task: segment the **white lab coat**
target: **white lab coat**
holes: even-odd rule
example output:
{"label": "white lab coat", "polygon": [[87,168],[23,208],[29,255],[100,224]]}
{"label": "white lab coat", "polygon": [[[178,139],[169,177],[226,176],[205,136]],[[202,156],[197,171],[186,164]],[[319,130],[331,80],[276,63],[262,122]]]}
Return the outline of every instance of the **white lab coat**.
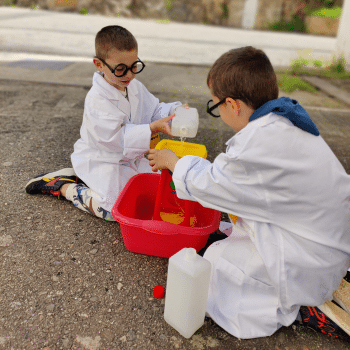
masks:
{"label": "white lab coat", "polygon": [[131,177],[139,173],[152,172],[148,160],[144,158],[144,154],[150,147],[151,130],[149,124],[154,121],[166,117],[174,112],[175,108],[181,104],[180,102],[170,103],[159,103],[159,100],[150,93],[143,84],[134,78],[128,86],[128,101],[121,92],[107,82],[100,73],[96,72],[93,77],[93,85],[86,97],[85,102],[83,121],[80,131],[81,138],[74,144],[74,151],[71,157],[72,164],[76,174],[92,191],[93,198],[106,210],[110,211],[122,190]]}
{"label": "white lab coat", "polygon": [[228,238],[214,243],[207,250],[204,257],[212,263],[212,272],[206,313],[219,325],[234,336],[241,338],[251,338],[271,335],[282,325],[288,326],[296,319],[300,305],[316,306],[332,298],[332,292],[337,288],[350,265],[350,177],[321,136],[314,136],[296,127],[286,118],[271,113],[251,122],[227,142],[227,151],[218,156],[213,163],[199,157],[185,156],[178,161],[173,174],[173,178],[177,193],[180,198],[197,201],[204,206],[241,217]]}

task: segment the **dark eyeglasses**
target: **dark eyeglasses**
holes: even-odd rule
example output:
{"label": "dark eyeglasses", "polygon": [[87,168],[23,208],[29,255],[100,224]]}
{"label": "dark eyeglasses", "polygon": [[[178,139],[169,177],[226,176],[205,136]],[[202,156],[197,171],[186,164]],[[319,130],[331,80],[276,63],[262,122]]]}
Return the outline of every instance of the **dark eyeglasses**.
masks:
{"label": "dark eyeglasses", "polygon": [[[213,100],[209,100],[207,103],[207,113],[216,118],[220,117],[220,112],[219,114],[218,106],[226,102],[227,97],[218,102],[219,103],[214,104]],[[230,97],[234,100],[237,100],[242,99],[241,97]]]}
{"label": "dark eyeglasses", "polygon": [[103,59],[96,57],[98,59],[106,65],[113,74],[117,77],[122,77],[126,75],[129,70],[133,73],[136,74],[140,73],[145,67],[145,64],[139,59],[133,63],[130,67],[122,63],[117,65],[114,69],[109,66]]}
{"label": "dark eyeglasses", "polygon": [[215,104],[214,104],[213,100],[209,100],[207,104],[207,113],[216,118],[220,117],[220,112],[219,114],[218,106],[226,102],[226,97],[219,102]]}

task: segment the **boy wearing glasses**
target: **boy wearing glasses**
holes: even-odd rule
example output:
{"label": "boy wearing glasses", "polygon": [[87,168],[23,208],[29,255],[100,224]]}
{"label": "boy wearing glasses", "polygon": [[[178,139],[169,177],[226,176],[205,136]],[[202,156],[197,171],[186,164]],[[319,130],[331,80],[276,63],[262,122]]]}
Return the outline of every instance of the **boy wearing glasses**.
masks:
{"label": "boy wearing glasses", "polygon": [[[296,320],[301,305],[318,306],[324,313],[330,309],[350,320],[350,302],[349,297],[343,299],[344,310],[329,301],[341,282],[350,294],[350,284],[342,280],[350,266],[350,177],[322,138],[316,126],[298,102],[285,97],[279,98],[276,76],[270,61],[263,52],[252,47],[245,47],[224,53],[213,65],[208,75],[207,81],[212,97],[207,109],[212,116],[221,118],[236,133],[227,143],[226,152],[217,156],[213,163],[200,157],[185,156],[180,159],[170,150],[151,150],[148,157],[153,170],[168,168],[173,172],[173,179],[178,197],[187,200],[198,201],[201,205],[238,216],[229,236],[212,234],[203,256],[213,264],[206,313],[219,325],[234,336],[241,338],[251,338],[269,336],[282,326],[289,326]],[[340,329],[335,331],[334,324],[316,308],[309,308],[304,319],[308,320],[314,316],[318,331],[345,338],[347,334]],[[350,336],[350,322],[344,328]]]}
{"label": "boy wearing glasses", "polygon": [[98,71],[93,75],[93,86],[86,96],[83,120],[80,132],[81,138],[74,144],[74,151],[71,157],[73,169],[69,168],[52,173],[40,175],[30,181],[26,186],[27,193],[31,194],[44,193],[56,196],[62,196],[71,201],[76,207],[106,220],[114,221],[110,212],[119,194],[131,177],[139,173],[153,172],[143,154],[149,150],[151,135],[162,132],[172,136],[169,122],[172,118],[175,108],[182,104],[178,102],[165,104],[152,95],[141,82],[133,78],[144,69],[145,65],[138,57],[138,48],[136,39],[128,30],[119,26],[108,26],[103,28],[97,33],[95,41],[96,57],[92,60]]}

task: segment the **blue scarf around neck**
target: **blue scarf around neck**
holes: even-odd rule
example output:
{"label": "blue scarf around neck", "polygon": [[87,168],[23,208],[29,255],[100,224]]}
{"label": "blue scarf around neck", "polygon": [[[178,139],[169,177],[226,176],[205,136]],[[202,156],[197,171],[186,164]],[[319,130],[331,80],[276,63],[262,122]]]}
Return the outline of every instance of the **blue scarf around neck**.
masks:
{"label": "blue scarf around neck", "polygon": [[284,117],[288,119],[297,127],[316,136],[320,134],[318,129],[304,108],[295,100],[291,99],[287,97],[282,97],[277,99],[269,101],[254,111],[249,120],[252,121],[268,114],[272,112],[273,113]]}

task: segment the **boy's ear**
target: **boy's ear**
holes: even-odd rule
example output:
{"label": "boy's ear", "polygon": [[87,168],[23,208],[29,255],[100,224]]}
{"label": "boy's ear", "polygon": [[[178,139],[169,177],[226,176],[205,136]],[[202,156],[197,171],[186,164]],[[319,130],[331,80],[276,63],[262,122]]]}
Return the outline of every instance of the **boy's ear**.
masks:
{"label": "boy's ear", "polygon": [[95,58],[94,57],[93,62],[96,68],[100,71],[102,71],[102,63],[99,59]]}
{"label": "boy's ear", "polygon": [[229,105],[232,109],[237,115],[240,115],[241,110],[240,101],[241,100],[236,100],[229,97],[227,98],[226,99],[226,103],[229,104]]}

